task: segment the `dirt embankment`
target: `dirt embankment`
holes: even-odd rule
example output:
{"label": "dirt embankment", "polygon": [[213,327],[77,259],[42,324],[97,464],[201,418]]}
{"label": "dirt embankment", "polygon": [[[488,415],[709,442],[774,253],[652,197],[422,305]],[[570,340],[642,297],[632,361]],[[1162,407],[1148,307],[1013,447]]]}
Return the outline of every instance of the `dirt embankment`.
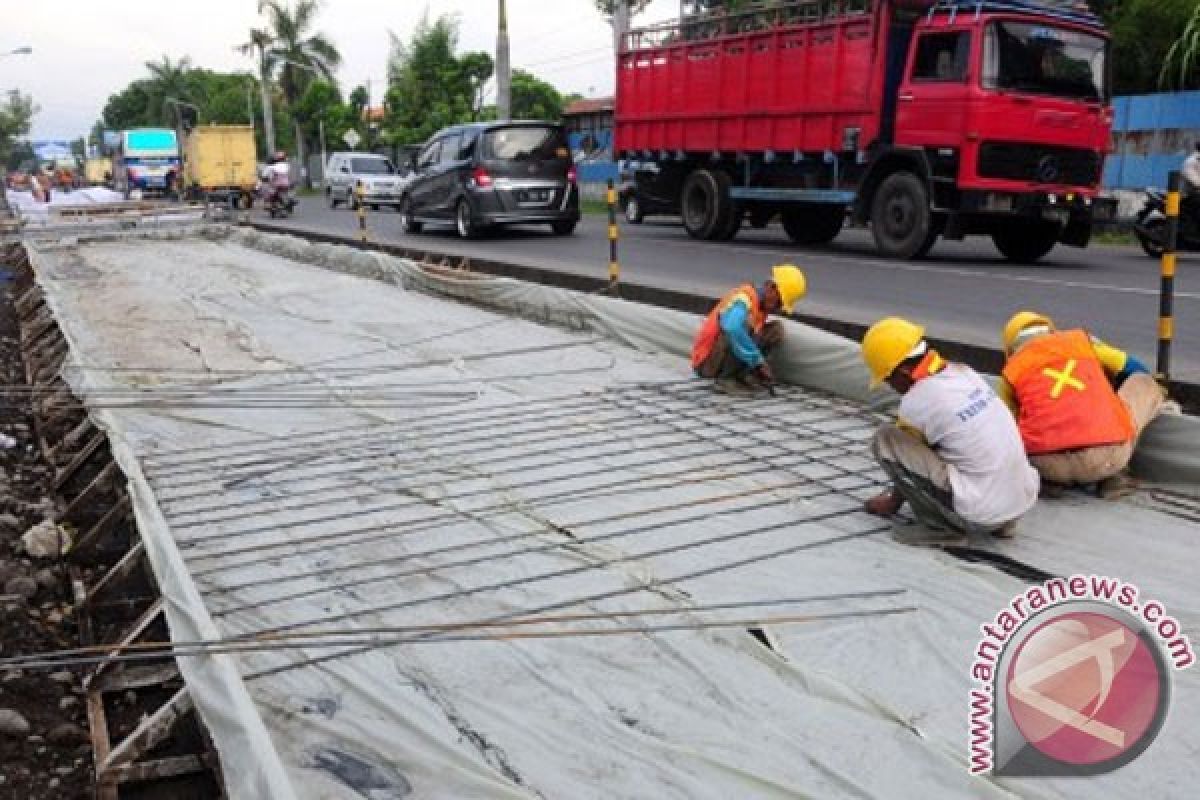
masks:
{"label": "dirt embankment", "polygon": [[[27,529],[45,520],[53,511],[52,488],[53,473],[36,442],[28,395],[18,388],[25,383],[11,288],[0,266],[0,381],[6,386],[0,393],[0,659],[78,646],[79,638],[72,612],[70,583],[65,565],[55,558],[33,558],[26,553],[21,540]],[[84,696],[78,672],[6,670],[0,665],[0,800],[68,800],[91,797],[92,748],[88,737]]]}

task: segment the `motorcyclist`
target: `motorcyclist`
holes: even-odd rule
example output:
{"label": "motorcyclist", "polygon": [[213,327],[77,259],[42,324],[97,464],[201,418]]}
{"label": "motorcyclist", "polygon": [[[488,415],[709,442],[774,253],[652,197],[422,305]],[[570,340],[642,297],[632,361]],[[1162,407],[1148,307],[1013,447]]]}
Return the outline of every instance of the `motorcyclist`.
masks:
{"label": "motorcyclist", "polygon": [[285,151],[277,151],[270,159],[268,169],[270,173],[270,185],[276,198],[280,199],[285,192],[291,188],[290,175],[290,166]]}
{"label": "motorcyclist", "polygon": [[1182,169],[1182,213],[1187,217],[1200,229],[1200,140],[1197,140],[1192,154],[1184,161]]}

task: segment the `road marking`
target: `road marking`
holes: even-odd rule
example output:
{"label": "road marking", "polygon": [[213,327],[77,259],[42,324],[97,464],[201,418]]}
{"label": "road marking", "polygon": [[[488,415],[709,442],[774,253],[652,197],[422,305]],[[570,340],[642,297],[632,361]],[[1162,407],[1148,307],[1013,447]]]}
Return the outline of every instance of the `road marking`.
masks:
{"label": "road marking", "polygon": [[[960,268],[939,268],[904,262],[810,252],[811,257],[876,267],[880,269],[986,279],[1098,291],[1102,291],[1158,297],[1158,288],[1125,287],[1076,281],[1068,281],[1045,278],[999,274],[979,270]],[[797,251],[789,251],[766,248],[753,248],[734,245],[724,245],[721,251],[732,251],[753,255],[769,254],[795,259]],[[692,248],[707,248],[711,245],[681,240],[659,239],[635,239],[631,237],[626,239],[627,246],[633,241]],[[1200,293],[1176,292],[1174,297],[1193,300],[1200,299]]]}

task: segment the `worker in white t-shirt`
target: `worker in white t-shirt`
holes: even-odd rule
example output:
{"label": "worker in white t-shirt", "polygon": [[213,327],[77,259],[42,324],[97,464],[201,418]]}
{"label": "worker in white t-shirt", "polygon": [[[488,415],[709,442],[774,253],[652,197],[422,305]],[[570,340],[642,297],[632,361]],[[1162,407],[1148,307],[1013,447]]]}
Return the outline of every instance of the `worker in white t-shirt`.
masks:
{"label": "worker in white t-shirt", "polygon": [[881,427],[872,443],[872,452],[895,486],[866,502],[866,511],[879,516],[891,517],[908,502],[919,525],[897,530],[894,538],[908,544],[950,544],[964,541],[967,534],[1014,535],[1017,520],[1032,508],[1039,494],[1039,475],[1028,462],[1017,425],[1010,411],[991,388],[975,371],[965,365],[948,363],[925,341],[923,328],[900,318],[887,318],[873,325],[862,341],[863,356],[871,373],[873,387],[885,382],[902,396],[897,424]]}

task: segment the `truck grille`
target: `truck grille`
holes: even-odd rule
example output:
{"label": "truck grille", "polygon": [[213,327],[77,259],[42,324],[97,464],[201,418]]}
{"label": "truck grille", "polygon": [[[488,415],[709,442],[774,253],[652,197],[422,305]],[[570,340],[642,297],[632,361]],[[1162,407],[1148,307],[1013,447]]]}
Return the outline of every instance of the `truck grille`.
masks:
{"label": "truck grille", "polygon": [[1036,183],[1082,186],[1094,186],[1100,178],[1101,158],[1093,151],[1084,149],[997,142],[986,142],[980,149],[978,171],[979,177],[1025,181]]}

